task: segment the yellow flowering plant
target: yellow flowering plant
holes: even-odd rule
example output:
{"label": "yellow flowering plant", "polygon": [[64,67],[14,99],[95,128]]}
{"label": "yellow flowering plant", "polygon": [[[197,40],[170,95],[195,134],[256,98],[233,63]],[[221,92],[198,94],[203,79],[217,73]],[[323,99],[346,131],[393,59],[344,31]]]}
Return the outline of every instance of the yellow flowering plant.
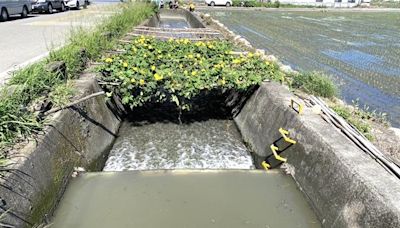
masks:
{"label": "yellow flowering plant", "polygon": [[256,54],[250,53],[246,55],[237,55],[233,54],[234,47],[231,43],[224,41],[193,42],[188,39],[182,39],[163,41],[148,37],[141,36],[133,39],[130,44],[121,44],[117,49],[130,50],[135,50],[135,52],[127,52],[115,54],[104,59],[104,64],[98,69],[102,74],[102,80],[107,82],[104,87],[106,91],[120,96],[124,104],[132,108],[144,105],[148,102],[172,102],[184,109],[189,108],[191,99],[197,96],[202,92],[218,89],[233,89],[239,91],[245,91],[251,86],[259,84],[265,79],[280,79],[283,75],[276,64],[261,59]]}

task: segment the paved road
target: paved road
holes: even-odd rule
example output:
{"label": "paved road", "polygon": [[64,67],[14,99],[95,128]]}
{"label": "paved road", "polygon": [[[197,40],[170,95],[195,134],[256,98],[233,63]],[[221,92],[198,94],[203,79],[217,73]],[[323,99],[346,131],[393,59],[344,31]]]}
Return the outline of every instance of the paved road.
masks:
{"label": "paved road", "polygon": [[86,9],[76,10],[60,13],[56,13],[52,15],[40,14],[33,14],[29,17],[25,19],[21,19],[17,17],[13,18],[9,21],[0,23],[0,86],[8,76],[10,71],[35,61],[47,55],[49,50],[53,48],[58,47],[64,43],[68,38],[71,28],[81,26],[88,27],[93,26],[99,22],[103,18],[112,14],[115,5],[94,3]]}

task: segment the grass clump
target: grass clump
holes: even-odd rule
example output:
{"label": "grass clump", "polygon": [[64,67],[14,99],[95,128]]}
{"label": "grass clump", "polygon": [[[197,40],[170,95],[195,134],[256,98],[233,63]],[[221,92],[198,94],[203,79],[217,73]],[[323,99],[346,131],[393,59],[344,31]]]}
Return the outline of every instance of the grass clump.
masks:
{"label": "grass clump", "polygon": [[[70,96],[72,91],[68,85],[65,85],[65,78],[61,78],[61,75],[47,70],[47,64],[54,61],[62,61],[66,63],[68,79],[75,79],[85,67],[86,62],[90,59],[94,59],[101,55],[102,51],[110,47],[115,39],[124,33],[133,26],[138,24],[153,13],[155,9],[153,4],[143,3],[130,3],[122,5],[122,11],[106,19],[100,24],[89,30],[78,29],[74,30],[67,45],[58,50],[52,51],[49,57],[42,61],[15,72],[9,83],[0,90],[0,161],[4,161],[7,155],[4,148],[13,144],[20,139],[28,136],[40,130],[43,122],[34,111],[29,108],[38,98],[45,97],[52,100],[55,105],[60,105],[66,102],[66,98]],[[109,34],[107,39],[105,33]]]}
{"label": "grass clump", "polygon": [[335,112],[349,123],[351,124],[364,135],[367,139],[371,140],[375,139],[374,138],[371,132],[372,127],[371,126],[368,122],[359,115],[361,113],[360,110],[356,111],[350,108],[351,107],[347,107],[340,105],[335,105],[331,107]]}
{"label": "grass clump", "polygon": [[321,73],[317,72],[305,72],[307,73],[302,73],[293,75],[291,78],[291,87],[293,88],[302,90],[307,93],[316,95],[321,96],[327,98],[333,98],[336,94],[337,96],[337,88],[333,82],[325,75]]}
{"label": "grass clump", "polygon": [[126,53],[113,55],[102,59],[105,63],[99,70],[104,74],[103,80],[109,84],[105,89],[121,96],[123,104],[132,108],[155,102],[160,103],[167,101],[174,102],[184,110],[189,109],[190,100],[198,95],[203,91],[210,91],[214,89],[232,89],[243,91],[253,85],[260,84],[265,78],[277,80],[282,77],[278,66],[270,62],[262,60],[258,53],[236,54],[232,52],[234,47],[231,43],[223,41],[192,42],[188,39],[169,40],[166,42],[143,36],[132,40],[132,44],[126,44],[117,48],[126,50]]}
{"label": "grass clump", "polygon": [[353,105],[347,105],[339,104],[335,103],[330,106],[336,113],[347,121],[351,124],[358,130],[368,139],[372,141],[375,138],[372,132],[373,127],[371,124],[374,122],[387,127],[389,124],[387,121],[387,117],[385,113],[378,113],[375,111],[369,111],[369,107],[365,106],[362,109],[359,105],[358,100],[353,101]]}

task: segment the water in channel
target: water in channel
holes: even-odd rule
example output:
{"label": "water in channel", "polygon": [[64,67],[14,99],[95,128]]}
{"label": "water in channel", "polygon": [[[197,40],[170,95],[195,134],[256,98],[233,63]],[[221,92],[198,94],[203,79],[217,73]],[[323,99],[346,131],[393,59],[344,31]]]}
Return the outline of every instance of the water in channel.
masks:
{"label": "water in channel", "polygon": [[174,29],[177,28],[181,29],[186,28],[190,28],[190,26],[186,20],[182,17],[167,17],[165,16],[161,18],[159,26],[161,28],[170,28]]}
{"label": "water in channel", "polygon": [[301,192],[297,190],[293,179],[279,172],[272,172],[266,173],[260,170],[240,171],[198,171],[176,170],[174,171],[141,171],[88,173],[74,179],[67,190],[55,217],[52,227],[57,228],[108,228],[112,227],[121,228],[154,228],[158,227],[167,228],[205,228],[209,227],[228,228],[271,228],[275,227],[286,228],[308,228],[321,227],[312,211],[303,198]]}
{"label": "water in channel", "polygon": [[242,141],[241,136],[232,120],[220,120],[210,119],[210,120],[195,122],[187,124],[177,124],[169,122],[144,123],[130,122],[124,122],[120,130],[119,135],[110,153],[104,169],[106,171],[141,170],[164,169],[253,169],[253,164],[251,156]]}

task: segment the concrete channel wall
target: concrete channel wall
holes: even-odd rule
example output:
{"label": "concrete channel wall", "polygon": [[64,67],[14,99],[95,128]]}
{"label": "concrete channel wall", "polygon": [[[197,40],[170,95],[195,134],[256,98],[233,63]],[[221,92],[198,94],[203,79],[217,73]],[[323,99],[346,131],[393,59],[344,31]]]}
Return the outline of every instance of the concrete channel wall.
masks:
{"label": "concrete channel wall", "polygon": [[[253,95],[235,119],[244,139],[255,154],[256,165],[260,166],[261,161],[266,157],[272,154],[270,147],[281,135],[278,131],[281,127],[288,130],[297,143],[284,152],[282,156],[288,158],[287,168],[314,209],[324,227],[400,227],[400,181],[395,177],[389,174],[383,167],[362,151],[334,127],[330,125],[319,116],[306,109],[304,115],[299,115],[289,107],[290,99],[296,97],[285,87],[275,83],[264,83]],[[259,52],[264,59],[275,62],[279,65],[282,71],[289,73],[295,72],[288,66],[283,64],[272,55],[267,55],[261,50],[257,50],[244,38],[235,34],[223,24],[207,15],[200,15],[206,23],[221,31],[227,38],[245,50]]]}
{"label": "concrete channel wall", "polygon": [[146,24],[146,26],[153,27],[159,27],[160,21],[163,18],[183,18],[187,21],[190,26],[190,28],[205,28],[205,26],[202,22],[201,19],[196,16],[189,11],[185,9],[176,9],[172,10],[168,9],[161,9],[158,14],[154,15]]}
{"label": "concrete channel wall", "polygon": [[314,209],[324,227],[400,227],[400,181],[395,177],[389,174],[383,167],[362,151],[334,127],[327,123],[318,115],[313,113],[310,108],[306,108],[301,116],[290,107],[291,98],[298,100],[287,88],[277,83],[266,82],[252,95],[239,114],[234,119],[244,139],[256,155],[259,164],[265,157],[271,154],[270,145],[280,137],[279,128],[284,128],[290,132],[290,137],[298,142],[280,155],[287,158],[286,169],[293,177]]}
{"label": "concrete channel wall", "polygon": [[[47,213],[51,214],[60,198],[75,167],[81,166],[95,169],[96,163],[112,144],[119,127],[120,121],[107,106],[103,95],[87,100],[77,105],[54,114],[48,123],[44,134],[39,136],[20,148],[16,148],[17,152],[11,162],[16,164],[10,168],[20,171],[10,173],[7,178],[8,182],[2,181],[2,185],[11,186],[12,189],[0,188],[0,195],[2,199],[2,209],[9,210],[3,222],[18,227],[30,227],[34,224],[41,222]],[[85,74],[80,79],[75,81],[75,88],[80,93],[78,97],[83,97],[101,90],[96,81],[93,74]]]}

